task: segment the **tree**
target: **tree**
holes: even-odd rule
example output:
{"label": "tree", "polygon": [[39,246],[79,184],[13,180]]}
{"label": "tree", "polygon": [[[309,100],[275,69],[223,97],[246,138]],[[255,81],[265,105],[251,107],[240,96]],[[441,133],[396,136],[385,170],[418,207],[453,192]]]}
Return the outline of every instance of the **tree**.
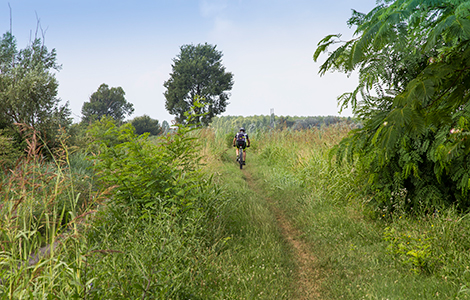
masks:
{"label": "tree", "polygon": [[101,117],[106,116],[112,117],[116,122],[122,122],[126,115],[131,115],[134,111],[133,104],[128,102],[124,97],[125,93],[121,87],[115,87],[109,88],[109,86],[103,83],[100,86],[97,91],[90,96],[90,101],[83,104],[82,109],[82,121],[88,123],[101,119]]}
{"label": "tree", "polygon": [[[0,40],[0,129],[4,129],[12,135],[17,136],[19,142],[24,140],[26,131],[33,129],[38,133],[43,142],[51,148],[58,146],[57,131],[60,127],[67,128],[71,125],[70,111],[67,104],[61,106],[58,96],[58,84],[54,72],[60,70],[60,66],[56,62],[56,54],[55,49],[49,52],[47,48],[39,38],[35,38],[25,49],[18,51],[16,45],[16,40],[11,33],[7,31]],[[28,130],[19,130],[17,124],[23,124],[22,128]]]}
{"label": "tree", "polygon": [[455,205],[465,210],[470,207],[469,191],[470,183],[470,2],[462,0],[391,0],[379,2],[378,6],[366,14],[354,11],[348,23],[352,26],[357,26],[355,38],[349,41],[339,41],[340,35],[331,35],[324,38],[315,52],[314,59],[334,44],[341,43],[339,47],[331,53],[319,70],[322,75],[328,70],[337,70],[349,73],[356,69],[359,73],[359,83],[355,91],[343,94],[338,99],[342,107],[351,106],[356,115],[362,119],[364,127],[353,131],[339,146],[338,155],[346,154],[351,160],[357,159],[358,165],[363,167],[369,193],[378,205],[393,209],[400,206],[408,209],[422,207],[432,208],[442,205]]}
{"label": "tree", "polygon": [[210,123],[211,119],[215,116],[223,112],[228,104],[229,95],[228,91],[232,90],[233,82],[233,74],[225,71],[225,67],[222,64],[222,52],[217,50],[216,47],[206,43],[195,45],[184,45],[180,48],[180,52],[174,60],[173,58],[172,72],[169,80],[164,83],[164,87],[167,89],[164,94],[166,101],[165,107],[170,114],[176,115],[176,122],[185,122],[186,118],[185,113],[189,111],[194,105],[197,99],[205,99],[204,107],[197,107],[196,114],[205,114],[201,117],[197,117],[195,122],[201,122],[206,125]]}
{"label": "tree", "polygon": [[150,117],[146,115],[144,115],[139,117],[135,117],[130,123],[132,124],[135,129],[136,134],[140,135],[143,134],[147,132],[151,135],[158,135],[162,132],[162,128],[159,124],[159,121]]}

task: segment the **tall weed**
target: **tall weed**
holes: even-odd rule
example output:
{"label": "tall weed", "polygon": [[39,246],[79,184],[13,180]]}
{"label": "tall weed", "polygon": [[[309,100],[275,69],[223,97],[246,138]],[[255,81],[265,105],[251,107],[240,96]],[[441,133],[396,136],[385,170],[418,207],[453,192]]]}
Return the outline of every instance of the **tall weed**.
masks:
{"label": "tall weed", "polygon": [[[63,151],[64,156],[54,156],[55,161],[45,161],[36,150],[40,149],[33,138],[29,142],[30,148],[29,155],[18,163],[7,172],[2,174],[0,185],[0,241],[1,245],[0,258],[0,297],[11,299],[49,299],[53,298],[66,299],[79,294],[83,290],[80,278],[80,269],[83,265],[84,258],[80,250],[84,240],[81,231],[89,214],[100,196],[89,188],[92,183],[89,177],[75,176],[71,171],[67,150]],[[82,188],[77,186],[76,182],[82,182]]]}

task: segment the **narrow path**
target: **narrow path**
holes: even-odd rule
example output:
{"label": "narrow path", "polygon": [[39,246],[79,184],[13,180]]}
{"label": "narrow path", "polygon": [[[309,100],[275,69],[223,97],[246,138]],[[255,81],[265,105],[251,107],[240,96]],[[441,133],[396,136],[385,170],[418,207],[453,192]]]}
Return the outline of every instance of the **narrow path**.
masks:
{"label": "narrow path", "polygon": [[322,299],[319,293],[320,279],[319,273],[315,266],[315,257],[310,253],[308,245],[300,239],[301,232],[293,226],[289,220],[286,217],[283,211],[277,206],[273,200],[265,197],[265,194],[256,184],[248,170],[243,170],[249,188],[255,192],[260,197],[264,198],[270,206],[269,208],[274,214],[277,220],[277,224],[284,238],[291,247],[293,247],[297,269],[295,281],[296,299],[302,300],[309,299]]}

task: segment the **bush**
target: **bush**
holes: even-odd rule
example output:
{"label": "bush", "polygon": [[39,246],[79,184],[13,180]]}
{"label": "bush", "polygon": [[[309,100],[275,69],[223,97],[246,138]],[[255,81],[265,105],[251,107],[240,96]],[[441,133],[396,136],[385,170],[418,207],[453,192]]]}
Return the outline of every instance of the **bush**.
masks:
{"label": "bush", "polygon": [[221,205],[218,188],[212,184],[212,179],[202,173],[200,166],[199,148],[195,134],[188,134],[196,129],[180,126],[176,133],[148,141],[149,134],[137,135],[130,123],[118,127],[107,119],[94,124],[90,132],[95,140],[94,147],[98,151],[93,158],[94,166],[98,180],[105,187],[114,187],[106,209],[102,211],[88,234],[89,249],[88,255],[90,264],[87,276],[93,279],[93,285],[87,292],[98,298],[124,298],[133,299],[149,297],[160,299],[197,299],[197,293],[207,294],[199,284],[205,276],[204,271],[206,262],[212,254],[211,248],[219,239],[211,233],[217,209],[217,205]]}
{"label": "bush", "polygon": [[192,129],[181,126],[176,134],[161,137],[157,143],[148,142],[148,134],[138,136],[130,124],[126,124],[120,127],[109,121],[104,120],[95,124],[91,131],[95,140],[94,144],[99,151],[94,158],[96,172],[103,186],[115,186],[117,191],[112,200],[125,205],[161,209],[175,206],[182,210],[194,208],[208,187],[200,171],[198,148],[194,142],[195,138],[187,135]]}

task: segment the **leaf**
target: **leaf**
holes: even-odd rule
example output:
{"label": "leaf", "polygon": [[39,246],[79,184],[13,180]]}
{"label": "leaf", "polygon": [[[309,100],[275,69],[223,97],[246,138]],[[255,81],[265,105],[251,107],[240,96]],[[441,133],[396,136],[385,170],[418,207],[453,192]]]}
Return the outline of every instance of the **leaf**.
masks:
{"label": "leaf", "polygon": [[317,46],[318,46],[314,53],[313,58],[315,62],[316,62],[320,54],[327,51],[328,47],[334,44],[339,42],[335,40],[332,38],[337,38],[338,40],[341,36],[341,34],[330,34],[332,35],[328,35],[324,38],[318,42]]}
{"label": "leaf", "polygon": [[419,101],[425,102],[425,101],[430,99],[434,96],[435,92],[435,89],[433,80],[429,79],[421,80],[420,78],[416,78],[412,83],[411,82],[409,87],[411,91],[410,93],[410,97],[412,97]]}

